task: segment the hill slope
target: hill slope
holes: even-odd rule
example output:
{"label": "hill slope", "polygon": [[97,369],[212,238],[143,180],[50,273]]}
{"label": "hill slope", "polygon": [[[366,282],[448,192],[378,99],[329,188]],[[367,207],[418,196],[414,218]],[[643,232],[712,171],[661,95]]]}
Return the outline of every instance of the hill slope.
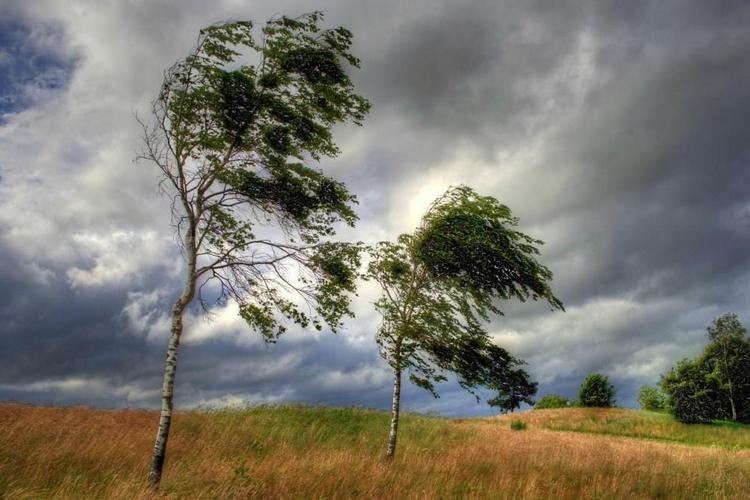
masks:
{"label": "hill slope", "polygon": [[[391,465],[381,461],[388,429],[388,414],[372,410],[305,407],[274,407],[242,410],[180,413],[175,417],[161,491],[157,497],[186,498],[690,498],[745,498],[750,478],[750,428],[734,426],[704,426],[688,429],[666,416],[628,410],[546,410],[495,418],[454,420],[410,415],[403,416],[397,457]],[[45,408],[7,404],[0,407],[0,498],[148,498],[152,496],[143,488],[158,415],[155,411],[106,411],[83,408]],[[527,431],[510,430],[511,418],[528,421]],[[642,435],[649,439],[614,436],[610,434]]]}

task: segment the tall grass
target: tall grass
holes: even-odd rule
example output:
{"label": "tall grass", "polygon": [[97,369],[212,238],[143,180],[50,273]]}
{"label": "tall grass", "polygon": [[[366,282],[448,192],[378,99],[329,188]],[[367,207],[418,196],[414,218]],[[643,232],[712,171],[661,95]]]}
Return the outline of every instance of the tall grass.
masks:
{"label": "tall grass", "polygon": [[504,418],[455,420],[409,415],[403,416],[398,453],[392,464],[382,460],[388,428],[388,413],[361,409],[283,407],[180,413],[175,416],[162,485],[158,495],[145,490],[145,480],[158,414],[144,411],[99,411],[83,408],[45,408],[0,404],[0,498],[355,498],[745,498],[750,478],[750,450],[684,445],[598,435],[553,431],[542,428],[545,419],[553,422],[557,414],[548,412],[544,419],[535,412],[512,415],[528,423],[526,432],[513,432]]}

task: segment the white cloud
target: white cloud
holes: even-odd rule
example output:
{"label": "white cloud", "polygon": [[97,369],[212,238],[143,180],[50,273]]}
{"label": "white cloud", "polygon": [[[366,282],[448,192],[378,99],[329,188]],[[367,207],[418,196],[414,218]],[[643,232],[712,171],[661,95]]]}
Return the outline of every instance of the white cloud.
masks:
{"label": "white cloud", "polygon": [[[145,270],[152,266],[162,263],[172,249],[171,242],[150,231],[141,232],[131,231],[117,231],[110,233],[101,234],[93,233],[80,233],[72,235],[73,246],[78,254],[93,260],[93,265],[83,268],[77,266],[69,269],[65,274],[74,288],[112,285],[129,286],[143,282]],[[179,262],[174,270],[179,269]]]}
{"label": "white cloud", "polygon": [[162,289],[156,289],[149,292],[128,292],[127,301],[122,313],[127,323],[129,330],[151,342],[166,346],[166,340],[169,336],[171,327],[171,321],[164,304],[164,297],[168,294]]}
{"label": "white cloud", "polygon": [[85,401],[111,401],[113,397],[121,400],[130,406],[141,406],[146,404],[161,392],[157,389],[145,389],[137,383],[118,383],[105,378],[86,378],[71,376],[51,379],[45,379],[23,384],[0,384],[0,389],[29,393],[42,393],[53,394],[57,396],[74,400],[80,404]]}
{"label": "white cloud", "polygon": [[313,380],[314,385],[320,390],[333,393],[344,390],[351,391],[362,391],[375,390],[393,383],[393,373],[385,363],[380,363],[376,365],[363,365],[353,370],[343,371],[334,369],[323,373],[316,374]]}
{"label": "white cloud", "polygon": [[[582,377],[590,371],[602,371],[609,375],[627,378],[657,376],[671,362],[681,357],[676,355],[694,350],[701,339],[691,335],[686,337],[684,332],[670,325],[671,320],[682,315],[687,304],[675,298],[640,302],[632,298],[616,297],[592,300],[579,306],[571,307],[564,312],[555,312],[514,321],[511,317],[503,319],[500,324],[510,323],[512,327],[499,328],[492,333],[494,341],[528,362],[530,369],[542,384],[550,384],[569,377]],[[665,331],[652,331],[664,327]]]}
{"label": "white cloud", "polygon": [[225,306],[212,308],[208,313],[203,315],[187,314],[185,322],[184,344],[200,344],[212,340],[222,340],[230,342],[236,345],[248,347],[263,344],[262,339],[255,333],[250,331],[249,327],[239,314],[239,308],[235,302],[230,302]]}
{"label": "white cloud", "polygon": [[230,394],[225,394],[217,397],[203,398],[196,399],[189,403],[189,407],[200,408],[243,408],[249,406],[268,404],[277,404],[287,402],[293,394],[294,391],[289,390],[271,394],[255,394],[251,393],[239,394],[234,393]]}

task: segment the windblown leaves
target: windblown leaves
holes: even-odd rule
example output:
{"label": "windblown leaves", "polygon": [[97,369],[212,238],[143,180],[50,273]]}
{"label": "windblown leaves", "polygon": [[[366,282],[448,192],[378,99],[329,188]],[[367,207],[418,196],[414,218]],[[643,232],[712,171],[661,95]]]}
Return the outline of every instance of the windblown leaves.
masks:
{"label": "windblown leaves", "polygon": [[551,271],[537,262],[535,257],[539,252],[536,246],[543,243],[514,229],[518,220],[512,217],[510,209],[493,198],[480,196],[465,186],[460,186],[450,191],[436,203],[425,217],[419,233],[416,254],[430,274],[436,279],[453,279],[457,286],[499,299],[517,298],[521,300],[544,298],[555,308],[562,308],[562,304],[552,293],[547,283],[552,277]]}
{"label": "windblown leaves", "polygon": [[491,403],[506,409],[516,408],[536,392],[536,385],[520,367],[523,363],[492,342],[482,324],[493,313],[501,313],[497,299],[544,299],[554,308],[562,308],[562,304],[551,292],[548,282],[552,277],[551,272],[535,260],[540,242],[512,228],[517,224],[509,209],[493,198],[480,196],[468,187],[460,186],[449,190],[431,206],[414,235],[401,235],[396,242],[382,242],[370,248],[371,260],[366,275],[381,285],[384,293],[375,305],[383,320],[376,338],[382,355],[396,371],[408,370],[412,382],[436,395],[434,383],[445,380],[445,372],[455,373],[462,387],[472,392],[480,386],[499,391]]}
{"label": "windblown leaves", "polygon": [[[146,158],[155,162],[165,175],[164,189],[174,195],[173,218],[180,234],[195,233],[196,279],[202,284],[213,281],[220,287],[220,301],[232,299],[239,303],[242,317],[268,340],[283,332],[280,316],[301,325],[321,328],[323,322],[335,327],[348,312],[349,296],[354,290],[352,276],[356,271],[358,247],[327,244],[337,223],[354,224],[356,199],[345,186],[307,163],[339,154],[331,132],[334,125],[344,122],[361,123],[370,106],[366,99],[356,93],[348,71],[360,63],[350,52],[353,34],[344,28],[321,29],[322,13],[314,12],[296,18],[280,17],[256,28],[251,21],[220,23],[203,29],[194,52],[167,71],[159,96],[154,103],[155,127],[146,131]],[[275,241],[267,233],[281,234],[268,226],[279,228],[284,236]]]}

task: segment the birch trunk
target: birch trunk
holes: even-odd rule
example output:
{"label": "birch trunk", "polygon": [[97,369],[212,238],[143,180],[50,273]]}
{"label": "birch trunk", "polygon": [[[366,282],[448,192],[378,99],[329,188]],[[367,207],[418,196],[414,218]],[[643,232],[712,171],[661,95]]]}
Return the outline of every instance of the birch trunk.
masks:
{"label": "birch trunk", "polygon": [[197,279],[196,268],[195,232],[190,228],[185,240],[188,265],[187,280],[182,294],[175,303],[172,310],[171,330],[165,363],[162,390],[162,401],[160,418],[148,478],[149,485],[154,489],[158,488],[161,478],[166,455],[166,449],[171,423],[173,404],[173,397],[178,350],[183,329],[183,314],[186,307],[194,297]]}
{"label": "birch trunk", "polygon": [[726,372],[726,376],[728,384],[729,394],[729,399],[731,408],[732,416],[732,420],[736,421],[737,417],[735,404],[734,400],[733,387],[731,378],[729,372],[728,356],[727,347],[727,341],[725,340],[723,345],[724,363],[724,368]]}
{"label": "birch trunk", "polygon": [[391,423],[386,456],[387,459],[393,459],[395,452],[397,441],[398,422],[399,418],[400,404],[401,380],[401,369],[399,368],[394,370],[394,379],[392,403],[392,408]]}
{"label": "birch trunk", "polygon": [[737,416],[734,397],[733,391],[733,387],[731,378],[728,373],[729,371],[728,364],[729,363],[725,362],[725,366],[727,373],[727,378],[729,394],[729,400],[731,408],[732,416],[732,421],[737,421]]}

